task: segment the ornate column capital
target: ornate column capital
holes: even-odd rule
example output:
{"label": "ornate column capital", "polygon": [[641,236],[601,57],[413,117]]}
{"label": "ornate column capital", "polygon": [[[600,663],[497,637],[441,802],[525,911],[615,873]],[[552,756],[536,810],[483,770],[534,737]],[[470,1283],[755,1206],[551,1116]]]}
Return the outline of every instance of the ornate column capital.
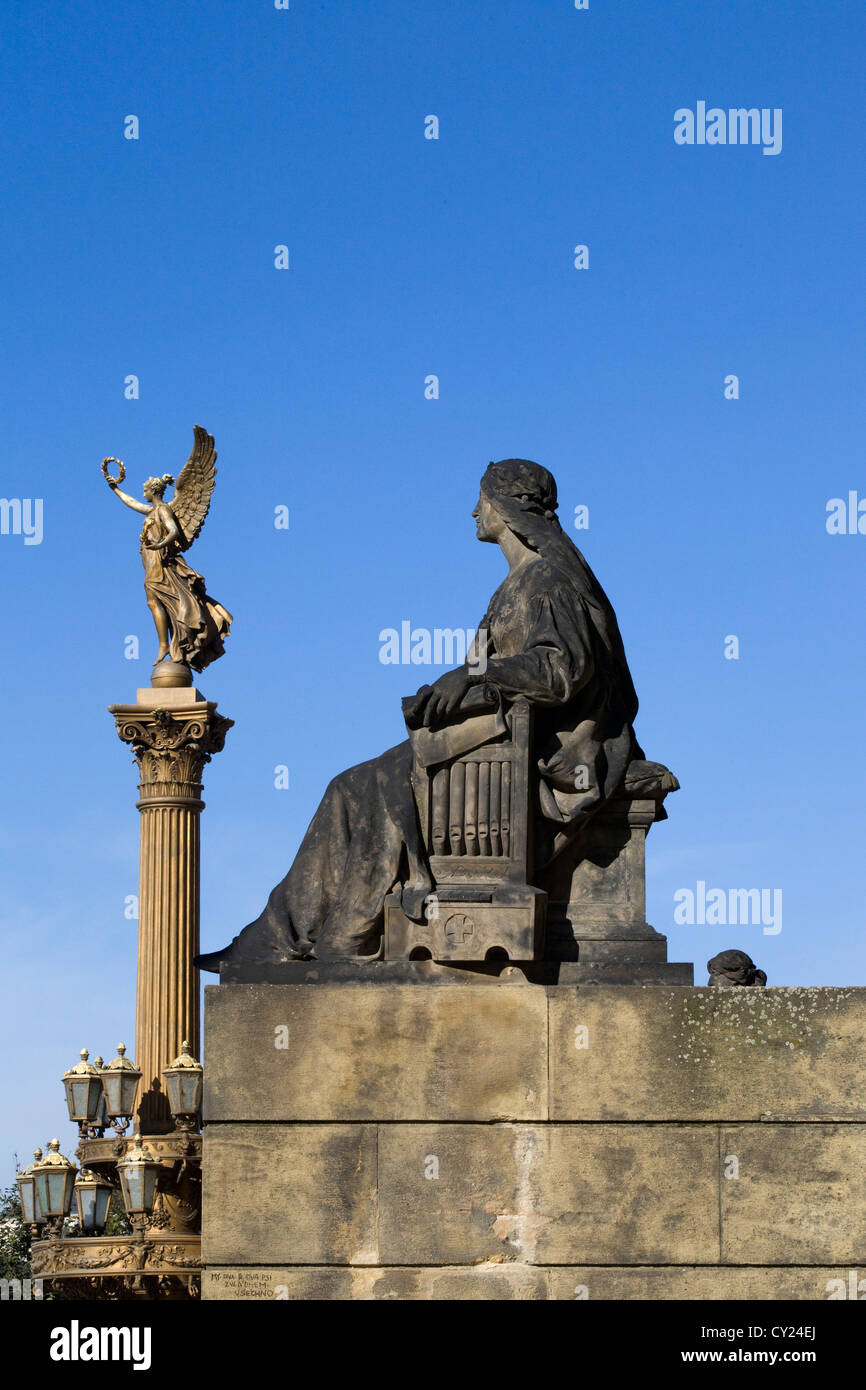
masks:
{"label": "ornate column capital", "polygon": [[140,810],[158,804],[197,803],[197,809],[201,808],[200,796],[204,767],[213,755],[223,749],[227,733],[234,721],[218,713],[215,702],[201,701],[185,708],[144,707],[140,705],[108,707],[114,717],[119,738],[130,745],[140,773]]}

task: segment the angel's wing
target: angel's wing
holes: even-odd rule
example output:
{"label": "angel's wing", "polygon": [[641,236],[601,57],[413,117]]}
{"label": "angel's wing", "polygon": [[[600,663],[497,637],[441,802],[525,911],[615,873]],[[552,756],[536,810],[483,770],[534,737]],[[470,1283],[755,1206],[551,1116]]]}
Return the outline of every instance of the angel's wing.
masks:
{"label": "angel's wing", "polygon": [[208,512],[215,481],[217,452],[214,447],[213,437],[197,424],[194,428],[194,445],[188,460],[179,476],[171,506],[184,538],[183,549],[189,548],[201,530]]}

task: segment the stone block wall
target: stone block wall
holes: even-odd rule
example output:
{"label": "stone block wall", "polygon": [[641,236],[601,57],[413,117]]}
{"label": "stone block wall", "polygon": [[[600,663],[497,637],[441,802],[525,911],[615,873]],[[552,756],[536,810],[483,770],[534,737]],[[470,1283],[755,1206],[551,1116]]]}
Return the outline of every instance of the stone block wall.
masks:
{"label": "stone block wall", "polygon": [[204,1298],[396,1299],[823,1299],[866,1294],[866,1089],[866,989],[701,989],[654,986],[545,986],[491,979],[485,984],[223,984],[206,990],[203,1285]]}

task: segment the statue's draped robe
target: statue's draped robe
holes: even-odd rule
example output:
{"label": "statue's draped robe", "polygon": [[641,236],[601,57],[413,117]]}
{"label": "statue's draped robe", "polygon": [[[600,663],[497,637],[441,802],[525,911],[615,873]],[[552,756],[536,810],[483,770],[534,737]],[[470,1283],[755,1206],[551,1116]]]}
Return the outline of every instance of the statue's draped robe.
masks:
{"label": "statue's draped robe", "polygon": [[[573,833],[620,785],[631,757],[642,757],[631,727],[638,705],[612,608],[584,559],[569,543],[570,563],[540,557],[507,576],[493,598],[478,630],[486,630],[486,669],[470,668],[474,681],[499,687],[505,697],[525,696],[536,707],[534,745],[541,773],[535,839],[542,863],[557,831]],[[280,960],[307,953],[312,942],[318,958],[375,954],[382,934],[384,898],[395,885],[401,889],[404,911],[417,920],[422,916],[424,896],[432,890],[411,782],[412,752],[408,739],[379,757],[345,771],[331,781],[286,877],[273,890],[263,913],[236,938],[232,960]]]}
{"label": "statue's draped robe", "polygon": [[166,533],[157,507],[145,520],[141,536],[141,552],[145,573],[144,585],[147,597],[158,599],[166,611],[170,626],[170,659],[177,663],[185,663],[198,672],[224,654],[223,639],[227,636],[232,622],[232,615],[206,592],[204,578],[182,559],[178,542],[171,542],[163,552],[146,547],[162,540]]}

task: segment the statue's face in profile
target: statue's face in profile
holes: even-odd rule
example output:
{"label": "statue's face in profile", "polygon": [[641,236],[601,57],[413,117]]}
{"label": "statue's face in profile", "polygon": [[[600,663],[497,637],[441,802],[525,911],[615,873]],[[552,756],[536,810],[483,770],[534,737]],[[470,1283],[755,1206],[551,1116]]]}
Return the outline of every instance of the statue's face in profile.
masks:
{"label": "statue's face in profile", "polygon": [[484,542],[497,542],[501,533],[503,524],[502,518],[495,508],[482,491],[471,515],[476,519],[477,539]]}
{"label": "statue's face in profile", "polygon": [[152,503],[161,500],[164,494],[165,488],[165,484],[159,479],[148,478],[143,485],[143,494],[146,500]]}

